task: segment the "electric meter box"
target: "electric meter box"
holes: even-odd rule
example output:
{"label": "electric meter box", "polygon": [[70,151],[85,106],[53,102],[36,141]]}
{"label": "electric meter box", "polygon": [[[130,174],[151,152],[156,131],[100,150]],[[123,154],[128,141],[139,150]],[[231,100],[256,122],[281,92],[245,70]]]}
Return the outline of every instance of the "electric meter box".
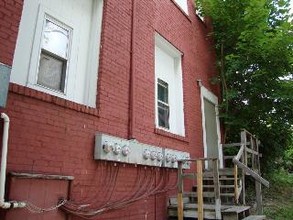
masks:
{"label": "electric meter box", "polygon": [[[156,146],[154,146],[139,142],[136,140],[129,140],[97,132],[95,136],[95,146],[94,159],[108,161],[125,163],[130,164],[142,165],[160,167],[174,168],[178,168],[178,160],[190,159],[190,155],[188,152],[184,152]],[[190,167],[188,163],[184,163],[183,166],[184,169],[189,169]]]}

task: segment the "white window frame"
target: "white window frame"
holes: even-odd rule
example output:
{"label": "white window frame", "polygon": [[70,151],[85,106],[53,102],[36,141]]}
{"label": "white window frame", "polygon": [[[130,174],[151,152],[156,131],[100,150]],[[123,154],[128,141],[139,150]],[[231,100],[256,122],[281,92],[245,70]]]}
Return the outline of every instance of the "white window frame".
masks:
{"label": "white window frame", "polygon": [[[81,29],[80,25],[74,24],[71,18],[67,19],[62,13],[58,13],[54,10],[48,8],[42,5],[41,2],[34,0],[32,5],[30,0],[25,0],[21,22],[20,21],[19,35],[17,41],[12,70],[11,75],[11,82],[32,88],[61,98],[92,107],[96,107],[97,82],[102,25],[103,7],[104,0],[92,0],[92,5],[90,23],[88,23],[90,31],[88,33],[89,42],[84,44],[80,42],[79,38]],[[68,71],[65,79],[64,92],[48,88],[37,84],[38,71],[39,63],[43,24],[45,16],[48,16],[60,24],[64,24],[64,26],[72,28],[71,50],[69,55],[68,66]],[[81,49],[86,52],[88,58],[83,60],[83,65],[77,65],[78,56],[80,47]],[[81,79],[79,74],[84,74]]]}
{"label": "white window frame", "polygon": [[[30,61],[28,79],[27,86],[41,91],[47,93],[63,98],[66,98],[68,95],[68,84],[73,82],[72,75],[74,75],[71,70],[70,64],[75,61],[71,56],[72,45],[73,35],[74,29],[72,28],[73,24],[72,24],[66,19],[59,16],[48,9],[46,9],[42,6],[40,6],[38,15],[37,19],[37,23],[34,41],[32,53]],[[37,83],[38,79],[40,59],[42,47],[43,30],[46,19],[47,19],[57,25],[60,25],[61,27],[71,31],[69,42],[69,47],[67,64],[66,73],[64,81],[64,91],[60,91],[52,89]]]}
{"label": "white window frame", "polygon": [[[207,148],[206,135],[207,137],[206,130],[205,121],[206,121],[205,117],[204,106],[204,99],[208,100],[210,102],[215,105],[216,117],[217,134],[218,138],[218,150],[219,154],[220,168],[223,168],[223,153],[221,141],[221,134],[220,127],[219,112],[218,101],[218,97],[201,84],[201,82],[199,82],[200,88],[201,103],[202,121],[203,137],[204,153],[204,157],[207,157]],[[208,162],[205,162],[206,169],[208,166]]]}
{"label": "white window frame", "polygon": [[[168,98],[167,99],[168,102],[165,102],[161,100],[158,97],[157,100],[157,112],[159,112],[159,109],[160,108],[158,104],[160,103],[161,104],[168,108],[168,119],[167,123],[168,127],[161,126],[159,120],[159,113],[158,114],[158,126],[161,128],[165,129],[169,129],[170,127],[170,114],[169,97],[169,88],[168,83],[163,80],[159,78],[157,78],[157,91],[160,84],[160,86],[167,88]],[[167,86],[163,85],[163,83],[168,85]],[[157,92],[157,93],[159,92],[158,90]]]}
{"label": "white window frame", "polygon": [[[182,53],[175,47],[159,34],[157,32],[155,35],[155,122],[156,128],[161,129],[174,134],[185,137],[185,131],[184,108],[183,93],[182,60],[181,62],[182,57]],[[158,115],[158,90],[157,92],[158,79],[160,79],[167,83],[168,83],[169,107],[169,129],[159,126]],[[161,51],[169,57],[173,59],[173,63],[172,67],[174,67],[171,73],[163,73],[157,70],[157,65],[161,64],[156,62],[158,58],[156,53],[157,49]]]}
{"label": "white window frame", "polygon": [[180,5],[180,7],[188,16],[188,0],[174,0],[179,7]]}
{"label": "white window frame", "polygon": [[[70,100],[74,99],[73,95],[68,93],[68,89],[70,92],[73,88],[75,78],[75,74],[76,74],[72,68],[71,63],[75,63],[77,58],[76,56],[72,56],[71,52],[74,50],[73,45],[76,45],[77,41],[75,37],[75,29],[73,28],[75,25],[65,18],[60,15],[41,5],[39,7],[39,13],[38,13],[36,26],[31,56],[29,67],[27,86],[40,91],[65,99],[70,99]],[[56,20],[59,24],[63,23],[65,27],[70,27],[72,30],[70,50],[71,51],[69,57],[68,62],[67,73],[65,77],[65,83],[63,92],[48,88],[38,84],[37,82],[39,65],[41,46],[43,32],[43,28],[46,17],[50,17],[52,20]]]}

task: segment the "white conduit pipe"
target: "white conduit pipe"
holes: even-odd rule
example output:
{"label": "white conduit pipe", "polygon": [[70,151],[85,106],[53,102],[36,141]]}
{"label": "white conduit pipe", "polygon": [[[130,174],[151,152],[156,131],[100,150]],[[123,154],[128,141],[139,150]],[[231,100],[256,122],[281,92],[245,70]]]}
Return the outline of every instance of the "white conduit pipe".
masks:
{"label": "white conduit pipe", "polygon": [[8,143],[9,129],[9,125],[10,121],[8,115],[4,114],[6,113],[1,113],[1,117],[4,121],[3,133],[2,142],[2,155],[1,162],[0,181],[0,208],[6,209],[11,208],[22,208],[26,206],[26,203],[22,202],[13,201],[5,202],[4,198],[5,194],[6,171],[7,161]]}

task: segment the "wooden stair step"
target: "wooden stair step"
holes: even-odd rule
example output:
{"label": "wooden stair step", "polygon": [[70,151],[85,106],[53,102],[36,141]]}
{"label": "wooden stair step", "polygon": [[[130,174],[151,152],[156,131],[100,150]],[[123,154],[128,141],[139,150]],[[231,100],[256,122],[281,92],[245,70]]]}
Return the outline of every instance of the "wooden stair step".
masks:
{"label": "wooden stair step", "polygon": [[[230,184],[226,184],[228,185],[220,185],[220,189],[223,190],[234,190],[235,186]],[[215,188],[215,186],[213,185],[203,185],[202,188],[203,186],[203,191],[205,191],[210,190]],[[192,189],[193,192],[196,192],[197,188],[197,186],[193,186]]]}
{"label": "wooden stair step", "polygon": [[[185,210],[194,209],[192,210],[197,210],[198,206],[198,204],[194,203],[187,203],[183,205],[183,209]],[[203,207],[204,210],[210,210],[214,211],[215,209],[215,205],[211,204],[204,204]],[[231,205],[221,205],[221,210],[223,210],[227,209],[231,207]],[[177,205],[173,204],[168,206],[169,209],[177,209]]]}
{"label": "wooden stair step", "polygon": [[[219,175],[221,176],[224,175],[233,176],[234,174],[234,168],[224,168],[217,170],[219,171]],[[213,171],[211,170],[204,170],[203,175],[205,176],[209,176],[213,177]]]}
{"label": "wooden stair step", "polygon": [[233,206],[229,208],[222,211],[224,213],[240,213],[248,210],[252,207],[248,206]]}
{"label": "wooden stair step", "polygon": [[232,206],[232,207],[222,211],[222,214],[223,220],[235,220],[242,219],[244,217],[249,215],[249,212],[251,207],[249,206]]}
{"label": "wooden stair step", "polygon": [[262,220],[266,219],[266,216],[264,215],[251,215],[242,219],[243,220]]}
{"label": "wooden stair step", "polygon": [[[198,212],[195,210],[184,210],[183,213],[184,218],[198,218]],[[212,220],[216,219],[215,216],[215,212],[211,211],[205,211],[204,214],[204,219],[210,219]],[[168,209],[168,216],[171,217],[177,217],[177,209]]]}
{"label": "wooden stair step", "polygon": [[[185,210],[187,211],[183,211],[183,214],[185,218],[198,218],[198,212],[193,210]],[[217,218],[216,217],[215,212],[211,211],[205,211],[203,215],[204,215],[204,219],[209,219],[213,220]]]}
{"label": "wooden stair step", "polygon": [[[234,188],[234,185],[220,185],[220,188]],[[212,185],[203,185],[203,188],[213,188],[216,186]],[[192,187],[195,189],[193,190],[195,190],[197,186]]]}
{"label": "wooden stair step", "polygon": [[224,176],[220,176],[219,179],[221,181],[234,181],[234,177]]}
{"label": "wooden stair step", "polygon": [[[234,181],[234,177],[230,176],[219,176],[219,181]],[[203,181],[213,181],[213,178],[211,177],[204,177]]]}
{"label": "wooden stair step", "polygon": [[[214,198],[215,196],[214,192],[203,192],[203,197],[210,198]],[[184,196],[195,197],[197,197],[197,192],[184,192]],[[227,197],[234,197],[234,193],[220,193],[221,198],[222,197],[226,196]]]}
{"label": "wooden stair step", "polygon": [[[249,212],[249,211],[251,207],[249,206],[243,206],[225,205],[221,205],[221,210],[223,217],[224,220],[232,220],[239,219],[239,214],[241,217],[241,214]],[[185,218],[197,218],[198,214],[197,209],[198,205],[193,203],[186,203],[188,204],[184,204],[183,210],[183,214]],[[204,204],[203,209],[204,207],[204,219],[216,219],[215,212],[215,205],[209,204]],[[168,213],[169,217],[177,217],[177,206],[175,205],[169,205],[168,208]],[[246,217],[242,220],[261,220],[265,219],[265,216],[248,216],[250,217]]]}
{"label": "wooden stair step", "polygon": [[[173,196],[175,197],[170,197],[169,200],[169,204],[172,205],[178,205],[178,201],[177,197]],[[188,197],[183,197],[183,204],[185,204],[190,202],[190,198]]]}
{"label": "wooden stair step", "polygon": [[[184,192],[184,196],[195,197],[197,197],[197,192]],[[214,197],[215,196],[214,192],[203,192],[202,195],[203,193],[203,197]]]}

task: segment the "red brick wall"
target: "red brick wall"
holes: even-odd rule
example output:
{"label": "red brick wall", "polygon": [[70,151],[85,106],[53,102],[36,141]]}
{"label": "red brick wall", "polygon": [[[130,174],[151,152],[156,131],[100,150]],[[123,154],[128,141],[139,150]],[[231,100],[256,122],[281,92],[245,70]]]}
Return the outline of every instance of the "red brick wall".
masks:
{"label": "red brick wall", "polygon": [[[106,180],[106,172],[110,165],[99,162],[93,160],[95,132],[99,131],[124,138],[128,138],[129,117],[129,103],[131,59],[131,38],[132,0],[121,1],[107,0],[104,5],[103,25],[98,80],[97,108],[90,108],[27,88],[11,83],[7,106],[4,110],[10,117],[11,121],[8,162],[8,171],[36,173],[45,173],[65,175],[71,175],[75,177],[70,190],[71,199],[76,201],[89,198],[103,188]],[[209,79],[216,73],[213,65],[214,55],[207,35],[207,27],[194,13],[192,0],[189,1],[189,17],[180,10],[172,0],[159,1],[141,0],[135,1],[134,24],[133,70],[134,78],[134,137],[141,142],[190,152],[193,157],[202,155],[202,138],[200,96],[197,80],[202,80],[204,86],[218,94],[218,87],[210,86]],[[187,136],[183,138],[155,130],[154,93],[154,35],[155,31],[161,34],[183,53],[183,78],[185,127]],[[11,65],[13,56],[22,7],[22,1],[10,0],[0,0],[0,62]],[[166,219],[166,207],[168,195],[162,194],[141,200],[128,207],[103,215],[98,219],[155,219],[159,220]],[[112,199],[118,199],[131,193],[135,184],[135,178],[137,169],[133,166],[120,167]],[[171,176],[176,177],[176,172],[172,172]],[[101,198],[107,197],[100,194]]]}
{"label": "red brick wall", "polygon": [[22,10],[22,1],[20,0],[0,0],[0,62],[8,65],[12,65],[13,55],[17,37],[18,29],[19,24]]}
{"label": "red brick wall", "polygon": [[[67,198],[68,188],[69,181],[65,180],[44,179],[34,178],[33,179],[20,177],[11,176],[8,180],[9,184],[9,188],[14,189],[9,192],[8,197],[12,199],[15,198],[19,199],[22,201],[29,201],[34,204],[44,207],[50,207],[57,201],[62,198]],[[6,213],[5,219],[9,219],[13,220],[22,218],[20,219],[27,220],[51,219],[58,220],[62,220],[66,219],[66,213],[62,212],[61,210],[57,211],[52,211],[40,214],[33,213],[29,212],[25,209],[16,209]]]}

